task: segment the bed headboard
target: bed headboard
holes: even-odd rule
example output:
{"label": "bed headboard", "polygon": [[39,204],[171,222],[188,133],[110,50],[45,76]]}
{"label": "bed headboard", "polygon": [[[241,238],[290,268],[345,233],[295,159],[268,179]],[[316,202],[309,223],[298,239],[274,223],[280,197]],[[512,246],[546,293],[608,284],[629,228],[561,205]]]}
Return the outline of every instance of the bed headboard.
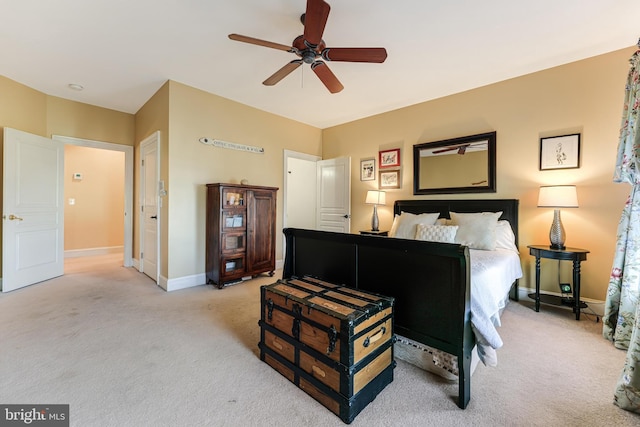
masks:
{"label": "bed headboard", "polygon": [[494,212],[503,211],[502,215],[499,219],[509,221],[514,233],[517,247],[519,243],[518,236],[518,213],[519,199],[471,199],[467,200],[455,199],[450,200],[397,200],[394,204],[394,215],[399,215],[402,211],[415,214],[439,212],[440,217],[449,218],[449,211],[465,213],[484,212]]}

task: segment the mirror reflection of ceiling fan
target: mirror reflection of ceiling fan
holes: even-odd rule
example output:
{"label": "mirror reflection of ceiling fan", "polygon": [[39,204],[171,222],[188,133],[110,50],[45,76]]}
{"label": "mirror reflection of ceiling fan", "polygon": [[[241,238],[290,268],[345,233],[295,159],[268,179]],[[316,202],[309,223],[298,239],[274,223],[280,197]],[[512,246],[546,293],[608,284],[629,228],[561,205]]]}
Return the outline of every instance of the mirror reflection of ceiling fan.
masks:
{"label": "mirror reflection of ceiling fan", "polygon": [[452,151],[457,151],[457,154],[464,155],[468,151],[480,151],[487,150],[488,146],[487,141],[482,141],[475,143],[468,143],[451,146],[436,150],[434,150],[430,153],[435,154],[440,154]]}
{"label": "mirror reflection of ceiling fan", "polygon": [[324,61],[360,62],[379,63],[384,62],[387,56],[386,48],[333,48],[327,47],[322,37],[330,10],[329,4],[322,0],[307,0],[306,11],[300,19],[304,26],[304,34],[295,38],[290,46],[241,35],[237,34],[229,34],[229,39],[285,51],[296,54],[300,59],[293,60],[277,71],[263,82],[264,85],[271,86],[276,84],[304,63],[310,64],[311,68],[318,77],[331,93],[340,92],[344,87],[329,68]]}

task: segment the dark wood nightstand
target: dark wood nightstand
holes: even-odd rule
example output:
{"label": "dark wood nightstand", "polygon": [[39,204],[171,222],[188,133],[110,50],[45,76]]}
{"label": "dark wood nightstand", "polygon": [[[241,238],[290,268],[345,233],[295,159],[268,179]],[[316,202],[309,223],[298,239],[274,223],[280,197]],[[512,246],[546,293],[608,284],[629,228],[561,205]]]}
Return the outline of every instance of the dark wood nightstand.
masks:
{"label": "dark wood nightstand", "polygon": [[386,236],[384,237],[388,236],[388,231],[384,231],[380,230],[376,231],[370,230],[363,230],[365,231],[360,231],[360,234],[365,235]]}
{"label": "dark wood nightstand", "polygon": [[576,248],[554,249],[547,245],[529,245],[530,255],[535,256],[536,282],[536,288],[534,296],[535,300],[535,309],[538,313],[541,298],[540,289],[540,258],[555,259],[560,261],[565,260],[573,262],[573,299],[567,299],[568,304],[562,298],[551,295],[543,295],[547,301],[554,299],[558,301],[551,304],[562,305],[567,305],[572,307],[576,317],[576,321],[580,319],[581,308],[587,308],[586,304],[580,302],[580,263],[587,259],[588,250]]}

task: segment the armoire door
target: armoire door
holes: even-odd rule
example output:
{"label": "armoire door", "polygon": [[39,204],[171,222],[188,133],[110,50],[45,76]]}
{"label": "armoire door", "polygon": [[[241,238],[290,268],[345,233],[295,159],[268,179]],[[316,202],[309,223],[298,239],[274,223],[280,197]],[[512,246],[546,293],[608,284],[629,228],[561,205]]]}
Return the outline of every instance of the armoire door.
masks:
{"label": "armoire door", "polygon": [[275,269],[275,239],[276,217],[276,191],[254,189],[247,191],[248,196],[247,211],[247,267],[250,271],[263,271]]}

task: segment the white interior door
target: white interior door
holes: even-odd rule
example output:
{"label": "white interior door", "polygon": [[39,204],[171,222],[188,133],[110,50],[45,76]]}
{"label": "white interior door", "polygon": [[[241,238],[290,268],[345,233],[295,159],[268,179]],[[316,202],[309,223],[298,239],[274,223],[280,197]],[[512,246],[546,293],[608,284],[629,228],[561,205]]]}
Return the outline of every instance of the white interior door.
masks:
{"label": "white interior door", "polygon": [[351,162],[350,158],[338,158],[334,159],[317,161],[317,218],[316,222],[318,230],[350,233],[350,208],[351,204],[350,197],[350,190]]}
{"label": "white interior door", "polygon": [[285,169],[284,192],[283,202],[284,206],[284,213],[283,226],[307,229],[316,229],[316,207],[317,199],[316,182],[317,178],[316,163],[321,159],[317,156],[305,155],[301,153],[287,152],[285,155]]}
{"label": "white interior door", "polygon": [[3,157],[3,176],[2,291],[6,292],[62,275],[64,271],[64,198],[63,188],[64,154],[64,143],[5,127],[4,132]]}
{"label": "white interior door", "polygon": [[142,232],[140,248],[140,271],[148,276],[158,283],[159,269],[159,212],[159,140],[158,131],[142,142],[140,147],[141,155],[141,196],[142,200],[141,207],[141,228]]}

